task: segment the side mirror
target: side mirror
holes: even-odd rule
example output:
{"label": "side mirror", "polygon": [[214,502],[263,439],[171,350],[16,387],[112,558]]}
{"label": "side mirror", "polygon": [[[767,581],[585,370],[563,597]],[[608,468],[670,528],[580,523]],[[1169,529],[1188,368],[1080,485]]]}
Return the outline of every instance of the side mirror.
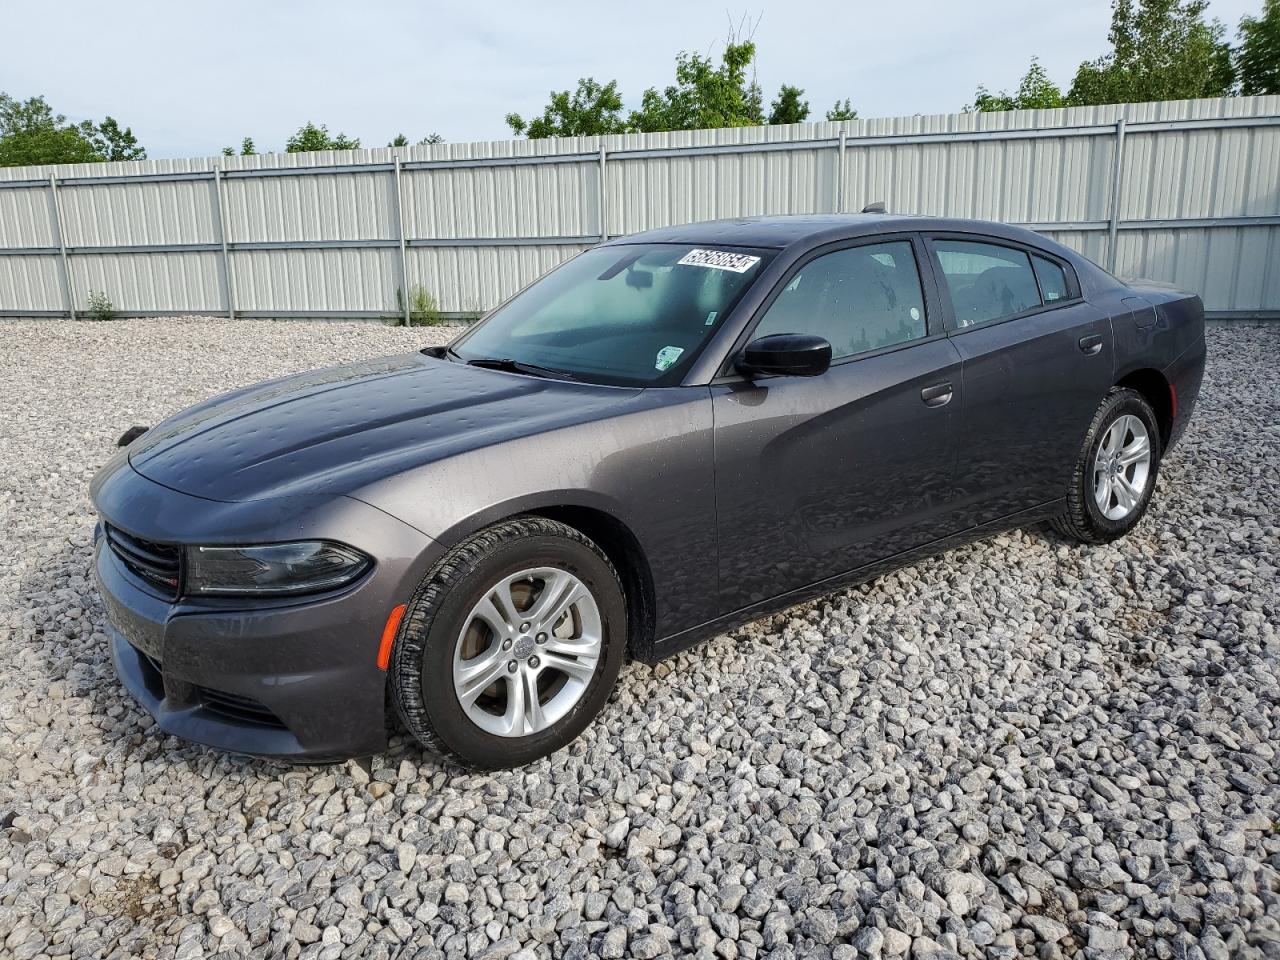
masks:
{"label": "side mirror", "polygon": [[832,356],[831,344],[823,337],[805,334],[775,334],[762,337],[749,343],[738,357],[735,366],[741,372],[747,375],[819,376],[829,369]]}

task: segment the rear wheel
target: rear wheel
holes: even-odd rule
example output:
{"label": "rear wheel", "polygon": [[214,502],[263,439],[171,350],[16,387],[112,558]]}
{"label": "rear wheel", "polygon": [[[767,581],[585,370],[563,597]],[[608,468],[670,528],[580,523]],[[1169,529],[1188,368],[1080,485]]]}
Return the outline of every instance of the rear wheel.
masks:
{"label": "rear wheel", "polygon": [[1088,543],[1104,543],[1124,535],[1142,519],[1153,494],[1161,456],[1161,435],[1154,411],[1142,395],[1131,389],[1116,387],[1101,402],[1091,424],[1075,467],[1064,513],[1053,524],[1063,534]]}
{"label": "rear wheel", "polygon": [[482,769],[518,766],[553,752],[573,740],[601,709],[614,685],[626,646],[625,602],[617,574],[603,552],[579,531],[555,521],[532,517],[503,522],[477,534],[453,549],[426,579],[408,606],[390,665],[391,696],[402,722],[425,747],[462,765]]}

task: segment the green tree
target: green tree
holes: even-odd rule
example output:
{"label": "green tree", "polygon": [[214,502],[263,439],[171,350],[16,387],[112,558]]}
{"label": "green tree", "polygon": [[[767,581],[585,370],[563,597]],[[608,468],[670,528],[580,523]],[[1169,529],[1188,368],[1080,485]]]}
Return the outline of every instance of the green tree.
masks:
{"label": "green tree", "polygon": [[842,101],[837,101],[831,109],[827,111],[825,117],[827,121],[837,121],[854,120],[858,118],[857,111],[851,107],[850,99],[847,98]]}
{"label": "green tree", "polygon": [[979,112],[995,112],[1020,109],[1040,109],[1062,107],[1066,102],[1060,90],[1048,77],[1038,58],[1033,57],[1027,71],[1014,94],[1003,91],[997,94],[990,93],[983,85],[978,87],[974,105],[965,108],[966,112],[973,110]]}
{"label": "green tree", "polygon": [[747,79],[747,70],[754,60],[756,48],[752,41],[735,42],[731,36],[718,66],[708,57],[686,52],[679,53],[676,63],[676,83],[660,91],[652,87],[643,94],[641,109],[630,114],[628,128],[641,132],[646,132],[760,125],[763,121],[762,95],[758,84]]}
{"label": "green tree", "polygon": [[22,131],[8,136],[0,137],[0,166],[23,166],[27,165],[100,162],[102,159],[74,127],[61,128],[45,128],[29,131]]}
{"label": "green tree", "polygon": [[1086,105],[1224,96],[1232,93],[1235,83],[1230,47],[1224,40],[1224,26],[1217,20],[1205,21],[1206,0],[1113,0],[1113,15],[1109,39],[1112,49],[1100,58],[1080,64],[1066,99],[1069,105]]}
{"label": "green tree", "polygon": [[[445,142],[443,136],[436,132],[432,132],[422,139],[417,141],[418,145],[431,145]],[[408,146],[410,143],[409,139],[402,133],[398,133],[394,139],[386,145],[389,147],[399,147]]]}
{"label": "green tree", "polygon": [[1239,74],[1240,92],[1245,95],[1280,94],[1280,0],[1264,0],[1262,15],[1258,18],[1247,16],[1242,19],[1239,26],[1236,66]]}
{"label": "green tree", "polygon": [[0,91],[0,166],[94,162],[145,158],[145,150],[140,146],[129,128],[121,129],[116,121],[108,116],[100,125],[87,121],[73,125],[63,115],[56,113],[42,96],[34,96],[25,101],[20,101]]}
{"label": "green tree", "polygon": [[773,124],[787,124],[803,122],[808,116],[810,111],[808,102],[801,99],[804,92],[801,88],[789,85],[783,84],[776,99],[772,102],[768,123]]}
{"label": "green tree", "polygon": [[[253,146],[253,137],[245,137],[241,142],[241,156],[255,156],[257,153],[257,147]],[[236,147],[223,147],[223,156],[236,156]]]}
{"label": "green tree", "polygon": [[551,91],[549,102],[541,116],[526,120],[513,111],[504,119],[515,135],[524,135],[531,139],[562,136],[591,136],[624,132],[625,126],[622,116],[622,99],[615,80],[602,85],[590,77],[579,79],[576,91]]}
{"label": "green tree", "polygon": [[286,141],[286,152],[291,153],[333,150],[351,150],[360,148],[360,139],[352,139],[341,133],[331,135],[326,125],[308,122]]}
{"label": "green tree", "polygon": [[126,161],[146,159],[146,150],[138,144],[136,137],[128,126],[122,129],[114,118],[107,116],[101,124],[95,125],[88,121],[81,123],[79,128],[84,136],[93,146],[96,153],[106,161]]}
{"label": "green tree", "polygon": [[[244,137],[242,142],[239,155],[244,156],[249,156],[256,155],[256,148],[253,139],[249,137]],[[235,156],[236,152],[234,148],[230,146],[225,146],[221,151],[223,156]]]}

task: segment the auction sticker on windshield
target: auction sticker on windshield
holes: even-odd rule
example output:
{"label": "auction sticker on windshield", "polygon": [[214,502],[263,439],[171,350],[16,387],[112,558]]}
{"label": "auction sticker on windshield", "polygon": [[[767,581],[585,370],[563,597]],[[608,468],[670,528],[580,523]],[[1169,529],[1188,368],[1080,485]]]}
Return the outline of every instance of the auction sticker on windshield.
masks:
{"label": "auction sticker on windshield", "polygon": [[688,265],[714,269],[726,270],[738,273],[744,273],[760,261],[760,257],[732,252],[698,248],[694,248],[678,261],[678,265]]}

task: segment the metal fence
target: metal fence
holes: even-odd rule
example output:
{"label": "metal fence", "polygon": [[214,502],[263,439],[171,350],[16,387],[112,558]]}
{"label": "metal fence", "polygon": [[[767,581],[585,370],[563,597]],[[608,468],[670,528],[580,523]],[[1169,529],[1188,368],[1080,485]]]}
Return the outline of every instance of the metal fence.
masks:
{"label": "metal fence", "polygon": [[585,138],[423,146],[339,152],[0,169],[0,315],[73,316],[85,310],[89,291],[102,291],[126,315],[209,314],[272,317],[403,316],[413,288],[428,290],[446,314],[480,313],[565,258],[603,239],[679,222],[763,214],[856,211],[869,201],[884,200],[891,211],[1002,220],[1038,229],[1122,274],[1166,280],[1202,293],[1210,312],[1229,317],[1280,315],[1280,96],[982,114],[968,114]]}

